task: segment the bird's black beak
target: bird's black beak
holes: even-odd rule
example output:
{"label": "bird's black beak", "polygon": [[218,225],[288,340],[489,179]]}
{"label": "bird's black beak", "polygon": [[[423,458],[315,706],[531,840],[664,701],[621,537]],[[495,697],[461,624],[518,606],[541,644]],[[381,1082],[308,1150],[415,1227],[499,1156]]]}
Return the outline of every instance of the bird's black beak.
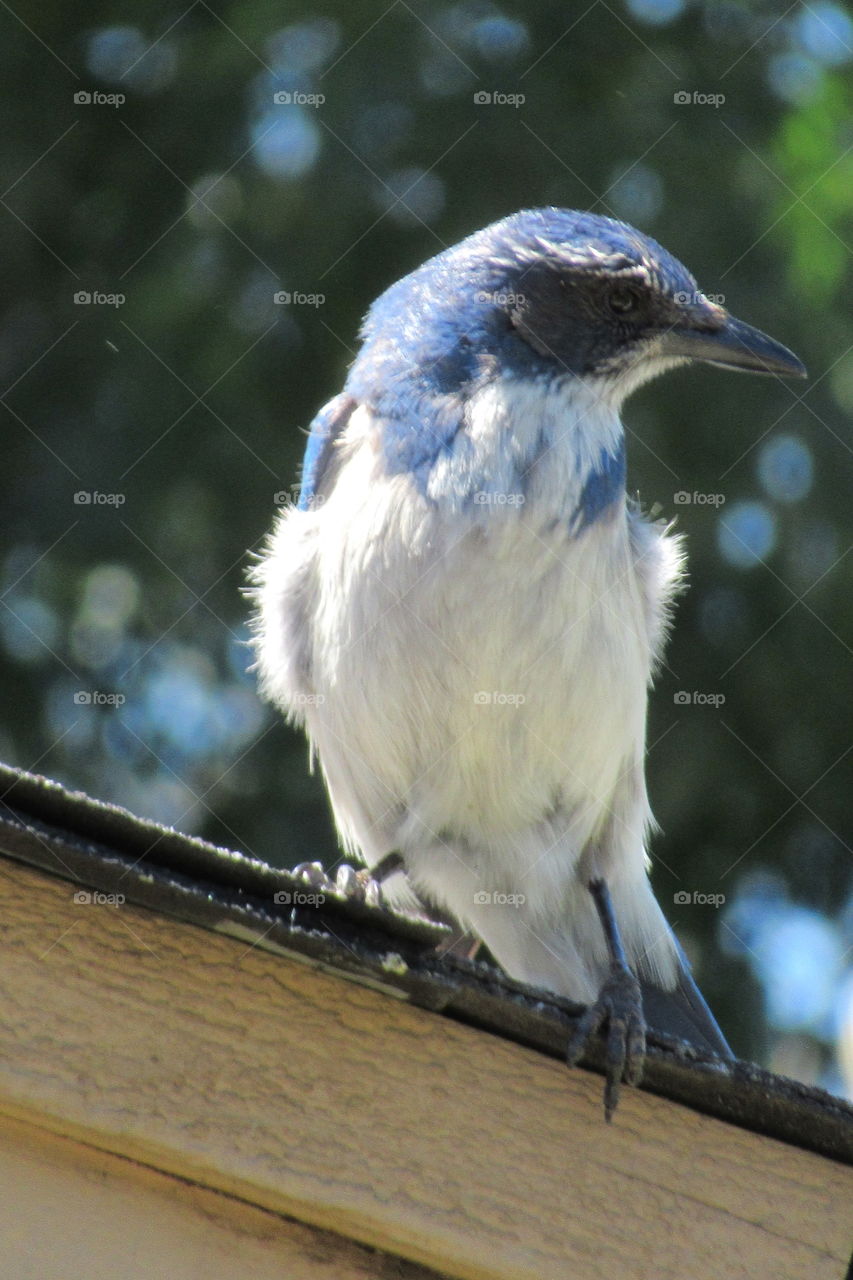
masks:
{"label": "bird's black beak", "polygon": [[790,377],[806,377],[806,367],[790,350],[761,331],[729,315],[723,308],[715,306],[698,306],[685,310],[685,321],[667,330],[660,338],[659,351],[663,354],[714,363],[730,369]]}

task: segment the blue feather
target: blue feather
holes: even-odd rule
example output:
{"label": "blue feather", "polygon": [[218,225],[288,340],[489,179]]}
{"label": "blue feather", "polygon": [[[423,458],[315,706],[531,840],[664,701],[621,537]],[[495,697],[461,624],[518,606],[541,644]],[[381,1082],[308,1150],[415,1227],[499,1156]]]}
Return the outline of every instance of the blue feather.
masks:
{"label": "blue feather", "polygon": [[301,510],[308,510],[316,497],[331,456],[333,444],[345,427],[356,404],[348,394],[341,393],[325,405],[317,414],[311,424],[303,462],[300,495],[297,506]]}
{"label": "blue feather", "polygon": [[615,453],[602,449],[598,465],[589,475],[584,485],[572,522],[572,533],[581,533],[598,519],[618,500],[624,498],[626,478],[626,454],[624,439]]}

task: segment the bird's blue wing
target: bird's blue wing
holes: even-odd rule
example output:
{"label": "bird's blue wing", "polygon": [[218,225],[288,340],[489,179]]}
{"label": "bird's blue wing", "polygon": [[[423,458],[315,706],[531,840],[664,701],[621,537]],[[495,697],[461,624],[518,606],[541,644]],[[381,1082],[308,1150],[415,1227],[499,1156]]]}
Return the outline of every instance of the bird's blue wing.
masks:
{"label": "bird's blue wing", "polygon": [[686,1041],[700,1049],[709,1050],[721,1058],[733,1059],[734,1055],[692,976],[689,963],[680,945],[676,940],[680,966],[679,980],[674,990],[664,991],[645,980],[641,980],[644,1012],[649,1029]]}
{"label": "bird's blue wing", "polygon": [[297,506],[301,510],[308,510],[317,496],[331,457],[334,443],[345,428],[357,402],[346,393],[341,393],[328,402],[317,414],[311,424],[302,469],[300,496]]}

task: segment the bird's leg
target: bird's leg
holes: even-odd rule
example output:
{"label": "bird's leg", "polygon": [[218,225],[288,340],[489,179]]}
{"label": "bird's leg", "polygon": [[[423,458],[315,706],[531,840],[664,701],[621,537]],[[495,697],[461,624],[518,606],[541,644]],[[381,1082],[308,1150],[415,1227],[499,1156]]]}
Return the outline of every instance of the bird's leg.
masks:
{"label": "bird's leg", "polygon": [[574,1066],[580,1058],[590,1038],[607,1022],[605,1116],[609,1123],[618,1103],[621,1081],[637,1086],[642,1076],[646,1045],[646,1031],[640,984],[628,966],[607,885],[603,879],[596,878],[589,881],[588,887],[593,898],[607,943],[610,960],[610,971],[595,1002],[581,1018],[570,1039],[567,1051],[567,1063]]}
{"label": "bird's leg", "polygon": [[381,884],[389,877],[404,866],[402,855],[393,850],[382,857],[374,867],[357,869],[346,863],[339,866],[334,883],[329,877],[320,863],[302,863],[293,868],[292,874],[317,888],[333,891],[357,901],[363,901],[372,906],[382,906]]}

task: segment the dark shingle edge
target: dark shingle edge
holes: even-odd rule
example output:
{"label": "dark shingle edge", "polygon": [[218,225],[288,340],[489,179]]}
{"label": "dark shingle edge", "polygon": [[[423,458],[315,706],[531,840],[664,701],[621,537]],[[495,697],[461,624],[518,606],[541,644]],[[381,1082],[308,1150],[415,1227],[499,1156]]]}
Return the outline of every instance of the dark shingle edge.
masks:
{"label": "dark shingle edge", "polygon": [[[561,1059],[580,1006],[515,982],[490,966],[435,955],[435,946],[445,935],[444,928],[425,919],[395,914],[327,894],[322,905],[283,906],[274,894],[305,895],[306,884],[262,862],[163,827],[45,779],[0,765],[0,855],[38,868],[79,888],[124,895],[128,902],[318,966],[433,1011]],[[824,1091],[774,1075],[748,1062],[725,1063],[679,1040],[651,1031],[643,1088],[713,1116],[853,1165],[853,1108]],[[600,1043],[584,1058],[587,1066],[604,1069]]]}

